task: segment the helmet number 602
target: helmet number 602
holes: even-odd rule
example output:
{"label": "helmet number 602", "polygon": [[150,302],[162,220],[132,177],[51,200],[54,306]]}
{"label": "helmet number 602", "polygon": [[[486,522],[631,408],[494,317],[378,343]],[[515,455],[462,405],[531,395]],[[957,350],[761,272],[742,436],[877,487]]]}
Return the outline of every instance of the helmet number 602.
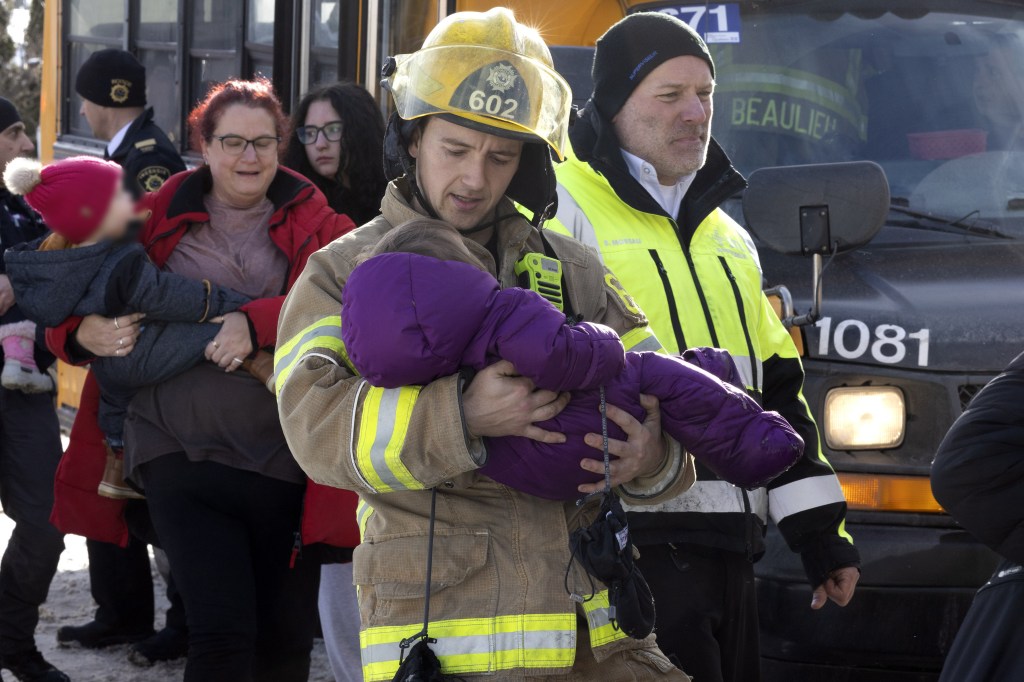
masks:
{"label": "helmet number 602", "polygon": [[842,358],[852,360],[868,355],[876,361],[885,364],[899,364],[906,358],[909,341],[917,341],[917,366],[927,367],[929,363],[930,330],[922,329],[909,334],[904,327],[893,324],[879,324],[872,331],[864,321],[853,319],[843,320],[834,325],[831,317],[823,317],[817,324],[820,334],[818,351],[820,356],[830,355],[830,347]]}
{"label": "helmet number 602", "polygon": [[511,98],[503,98],[497,94],[493,94],[487,95],[483,90],[474,90],[469,97],[469,105],[471,110],[476,111],[481,111],[494,116],[512,117],[518,108],[518,100]]}

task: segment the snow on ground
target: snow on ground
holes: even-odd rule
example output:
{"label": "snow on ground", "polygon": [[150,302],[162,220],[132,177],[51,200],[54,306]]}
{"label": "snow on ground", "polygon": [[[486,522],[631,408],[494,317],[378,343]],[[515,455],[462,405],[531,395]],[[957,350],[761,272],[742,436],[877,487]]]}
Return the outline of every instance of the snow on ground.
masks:
{"label": "snow on ground", "polygon": [[[73,682],[178,682],[183,679],[184,660],[159,664],[151,668],[141,668],[130,663],[127,657],[128,646],[113,647],[102,650],[67,649],[56,646],[56,632],[59,626],[83,623],[90,621],[96,607],[90,595],[87,554],[85,540],[78,536],[67,536],[65,540],[66,548],[61,558],[58,570],[50,589],[48,602],[42,607],[35,640],[46,659],[68,674]],[[310,682],[331,682],[333,678],[330,672],[322,640],[316,640],[313,652],[313,661]],[[163,580],[156,571],[154,562],[154,582],[157,594],[157,628],[161,627],[168,606]],[[0,511],[0,547],[5,547],[15,524]],[[7,680],[13,679],[8,672]]]}

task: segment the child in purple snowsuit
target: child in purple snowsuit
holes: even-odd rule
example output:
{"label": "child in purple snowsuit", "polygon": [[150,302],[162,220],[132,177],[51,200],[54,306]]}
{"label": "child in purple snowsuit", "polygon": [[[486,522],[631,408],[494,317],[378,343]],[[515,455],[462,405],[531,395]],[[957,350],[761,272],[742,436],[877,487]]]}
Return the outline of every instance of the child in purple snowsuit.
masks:
{"label": "child in purple snowsuit", "polygon": [[[456,231],[440,221],[416,220],[391,230],[352,273],[342,292],[342,339],[353,368],[372,385],[385,388],[424,384],[467,368],[477,371],[504,358],[540,389],[573,392],[570,403],[558,416],[538,426],[567,435],[564,444],[546,444],[522,437],[486,438],[487,461],[479,471],[500,483],[543,498],[565,501],[579,496],[578,485],[599,481],[602,476],[581,469],[580,460],[595,457],[594,449],[584,443],[584,434],[601,431],[600,388],[604,387],[607,400],[642,421],[646,413],[639,401],[642,393],[659,398],[663,430],[724,480],[748,488],[761,487],[790,467],[803,453],[803,440],[778,413],[764,411],[746,392],[719,379],[738,381],[734,364],[724,351],[700,349],[681,358],[648,352],[625,352],[617,334],[605,326],[587,323],[569,324],[564,314],[537,293],[519,288],[502,289],[465,246]],[[610,438],[625,438],[613,422],[608,422]]]}

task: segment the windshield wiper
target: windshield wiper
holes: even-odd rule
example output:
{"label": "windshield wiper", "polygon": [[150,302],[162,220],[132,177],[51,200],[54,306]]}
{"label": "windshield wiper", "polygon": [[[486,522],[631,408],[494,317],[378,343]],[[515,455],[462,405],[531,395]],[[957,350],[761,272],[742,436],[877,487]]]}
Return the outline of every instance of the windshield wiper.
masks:
{"label": "windshield wiper", "polygon": [[901,203],[907,200],[896,197],[890,202],[889,211],[916,219],[912,221],[901,221],[897,226],[910,227],[934,231],[958,234],[965,233],[1001,239],[1015,239],[1016,237],[1006,233],[989,223],[979,224],[975,222],[967,222],[968,218],[977,211],[973,211],[963,218],[953,219],[911,209]]}

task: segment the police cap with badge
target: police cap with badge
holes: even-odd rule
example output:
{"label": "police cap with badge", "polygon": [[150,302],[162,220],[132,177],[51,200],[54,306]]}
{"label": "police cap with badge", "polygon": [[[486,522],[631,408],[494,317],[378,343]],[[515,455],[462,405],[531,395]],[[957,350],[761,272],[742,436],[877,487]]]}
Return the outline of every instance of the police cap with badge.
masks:
{"label": "police cap with badge", "polygon": [[[109,158],[124,167],[127,188],[136,196],[142,193],[156,191],[175,173],[185,170],[185,166],[178,151],[164,133],[155,123],[152,109],[146,109],[131,125],[117,149],[110,152]],[[146,69],[131,53],[116,49],[104,49],[94,53],[83,63],[76,77],[75,90],[81,97],[98,106],[114,108],[141,108],[146,106]]]}
{"label": "police cap with badge", "polygon": [[81,97],[96,105],[115,108],[144,107],[146,103],[146,68],[130,53],[117,49],[105,49],[93,53],[82,65],[76,77],[75,90]]}

